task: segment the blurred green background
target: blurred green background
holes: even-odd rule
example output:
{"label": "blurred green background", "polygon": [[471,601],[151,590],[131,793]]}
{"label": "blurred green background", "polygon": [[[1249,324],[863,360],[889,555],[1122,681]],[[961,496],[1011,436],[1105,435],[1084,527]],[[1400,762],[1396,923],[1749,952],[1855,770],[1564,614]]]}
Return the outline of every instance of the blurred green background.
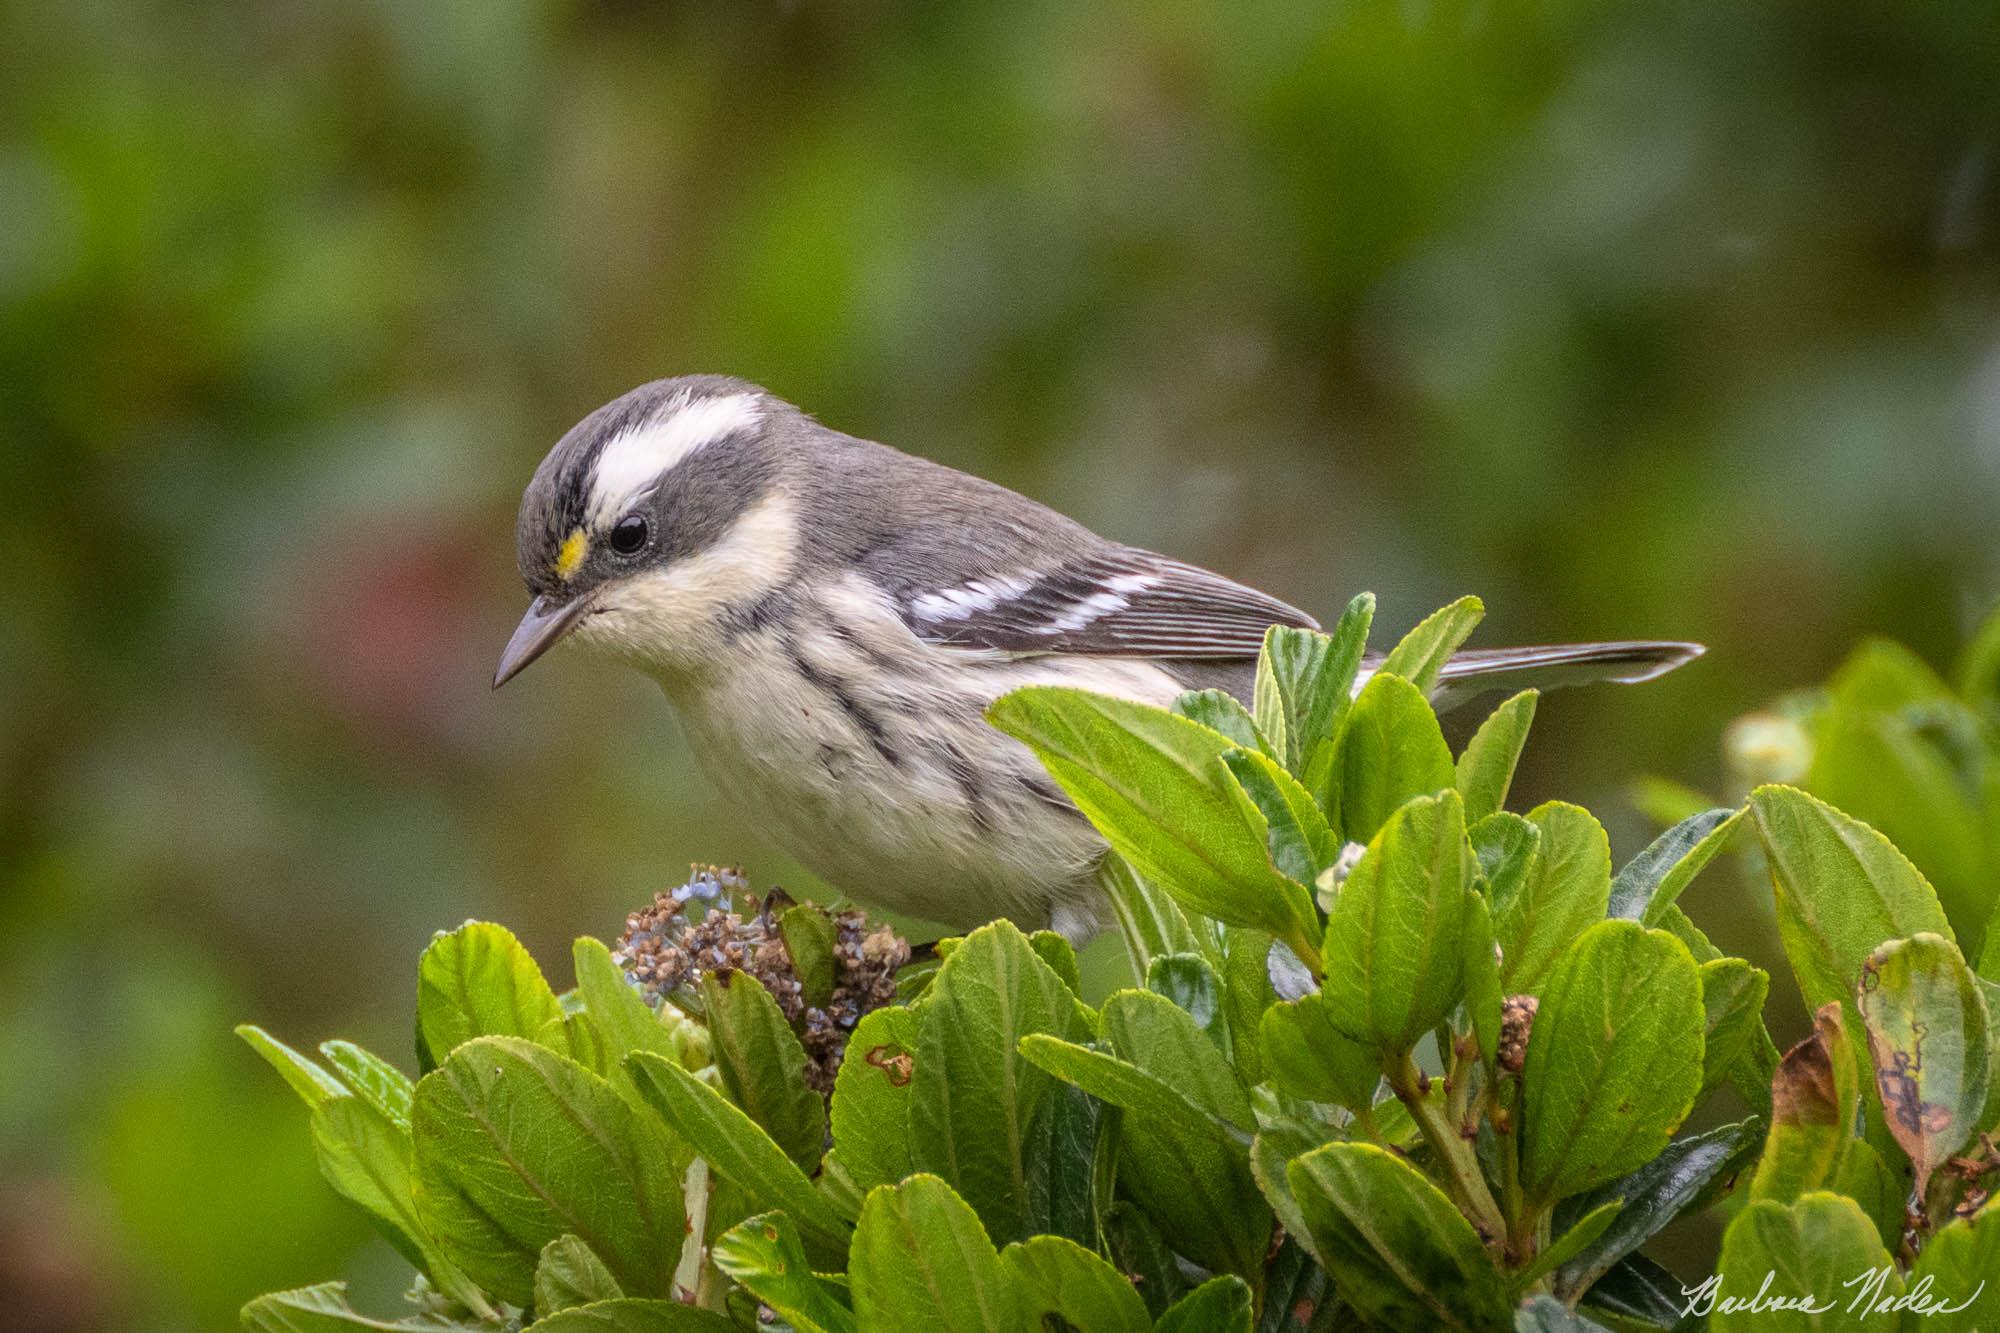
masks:
{"label": "blurred green background", "polygon": [[[813,886],[692,771],[664,702],[640,676],[560,654],[496,697],[486,681],[523,598],[512,571],[512,508],[535,461],[575,417],[642,380],[697,369],[750,376],[840,427],[995,477],[1119,537],[1208,564],[1324,614],[1371,587],[1389,633],[1466,590],[1492,608],[1479,643],[1653,634],[1706,640],[1708,659],[1645,691],[1586,690],[1546,702],[1516,800],[1565,795],[1603,813],[1622,859],[1650,833],[1626,795],[1642,771],[1718,787],[1723,725],[1779,690],[1820,679],[1859,634],[1892,633],[1940,663],[2000,589],[2000,19],[1991,5],[1373,3],[1159,4],[638,3],[633,0],[176,0],[0,2],[0,1247],[0,1309],[12,1328],[224,1329],[251,1293],[345,1274],[364,1300],[400,1287],[397,1265],[317,1180],[292,1098],[228,1032],[246,1016],[301,1044],[344,1033],[406,1060],[415,957],[432,930],[477,915],[511,923],[566,985],[568,938],[603,933],[693,859],[744,861],[758,882]],[[1710,874],[1688,904],[1724,945],[1772,958],[1759,903],[1729,874]]]}

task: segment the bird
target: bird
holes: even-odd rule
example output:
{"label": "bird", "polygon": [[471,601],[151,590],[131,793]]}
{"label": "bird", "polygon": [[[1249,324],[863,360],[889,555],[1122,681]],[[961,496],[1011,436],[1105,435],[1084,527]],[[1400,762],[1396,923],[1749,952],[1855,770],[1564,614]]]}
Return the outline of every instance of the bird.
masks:
{"label": "bird", "polygon": [[[1215,572],[1103,537],[1073,519],[998,484],[830,427],[764,389],[732,376],[696,374],[648,382],[589,413],[549,450],[524,491],[516,527],[517,568],[532,600],[497,663],[495,690],[565,639],[635,666],[662,686],[701,769],[789,854],[857,903],[963,929],[1002,917],[1083,943],[1109,922],[1100,868],[1107,844],[1026,747],[986,722],[987,705],[1019,686],[1061,684],[1164,707],[1186,690],[1220,688],[1248,704],[1263,636],[1272,624],[1318,628],[1307,612]],[[1443,668],[1438,687],[1454,696],[1521,686],[1652,679],[1702,653],[1700,645],[1664,640],[1458,652]]]}

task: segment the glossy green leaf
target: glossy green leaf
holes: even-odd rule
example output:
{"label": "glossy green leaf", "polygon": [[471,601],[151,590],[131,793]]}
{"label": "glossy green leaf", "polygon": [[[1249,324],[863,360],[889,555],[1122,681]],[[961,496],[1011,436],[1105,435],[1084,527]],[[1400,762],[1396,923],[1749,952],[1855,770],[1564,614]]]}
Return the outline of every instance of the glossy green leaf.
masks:
{"label": "glossy green leaf", "polygon": [[1556,1210],[1555,1226],[1566,1230],[1610,1201],[1623,1200],[1623,1207],[1595,1239],[1560,1261],[1554,1288],[1559,1296],[1572,1300],[1595,1284],[1602,1275],[1681,1216],[1703,1205],[1755,1156],[1763,1138],[1763,1123],[1755,1117],[1698,1134],[1680,1134],[1656,1157],[1625,1176],[1564,1201]]}
{"label": "glossy green leaf", "polygon": [[[570,1024],[565,1029],[574,1059],[580,1032],[586,1041],[601,1038],[603,1072],[613,1084],[636,1098],[637,1094],[623,1063],[624,1056],[635,1050],[647,1050],[678,1063],[679,1057],[672,1031],[627,979],[603,943],[591,937],[580,937],[574,942],[572,956],[578,990],[590,1019],[588,1027]],[[595,1067],[597,1061],[578,1059],[588,1067]]]}
{"label": "glossy green leaf", "polygon": [[1501,1276],[1470,1224],[1430,1179],[1395,1155],[1371,1144],[1334,1142],[1295,1159],[1287,1169],[1288,1180],[1317,1252],[1324,1262],[1342,1299],[1365,1319],[1397,1327],[1484,1329],[1506,1323],[1509,1305]]}
{"label": "glossy green leaf", "polygon": [[1555,964],[1584,932],[1605,917],[1610,887],[1611,864],[1608,837],[1603,827],[1587,810],[1562,802],[1548,802],[1526,816],[1541,836],[1515,892],[1503,894],[1496,889],[1491,899],[1494,934],[1502,950],[1501,983],[1506,994],[1539,993]]}
{"label": "glossy green leaf", "polygon": [[1109,997],[1101,1008],[1100,1033],[1116,1054],[1168,1085],[1216,1118],[1246,1128],[1255,1125],[1249,1097],[1238,1075],[1195,1017],[1165,997],[1151,991],[1123,990]]}
{"label": "glossy green leaf", "polygon": [[973,931],[948,958],[920,1006],[908,1121],[915,1167],[942,1177],[976,1210],[989,1233],[1011,1241],[1031,1234],[1027,1152],[1029,1128],[1053,1080],[1020,1055],[1021,1038],[1036,1033],[1065,1037],[1080,1035],[1077,1002],[1065,984],[1034,952],[1022,933],[1002,920]]}
{"label": "glossy green leaf", "polygon": [[1520,692],[1502,703],[1483,721],[1456,762],[1456,786],[1465,800],[1467,821],[1474,822],[1503,808],[1535,714],[1539,693],[1531,689]]}
{"label": "glossy green leaf", "polygon": [[1740,824],[1743,811],[1713,807],[1676,822],[1618,871],[1610,890],[1608,909],[1610,915],[1656,927],[1665,908],[1676,902],[1681,892],[1728,844]]}
{"label": "glossy green leaf", "polygon": [[1145,1333],[1154,1326],[1143,1302],[1132,1283],[1102,1257],[1074,1242],[1058,1236],[1042,1235],[1008,1246],[1000,1255],[1001,1267],[1018,1293],[1022,1316],[1034,1327],[1053,1315],[1075,1329],[1109,1333]]}
{"label": "glossy green leaf", "polygon": [[1358,1113],[1371,1107],[1381,1080],[1381,1056],[1344,1034],[1329,1020],[1324,996],[1314,993],[1296,1001],[1275,1003],[1265,1012],[1260,1028],[1260,1044],[1269,1078],[1286,1094],[1316,1101],[1336,1103]]}
{"label": "glossy green leaf", "polygon": [[533,1297],[533,1274],[544,1245],[565,1233],[576,1235],[601,1258],[627,1292],[665,1295],[684,1234],[680,1182],[688,1157],[686,1150],[603,1080],[542,1046],[516,1038],[492,1037],[466,1043],[418,1085],[412,1113],[418,1214],[444,1251],[483,1287],[514,1304],[527,1305]]}
{"label": "glossy green leaf", "polygon": [[1906,1205],[1910,1192],[1907,1177],[1890,1168],[1869,1141],[1855,1138],[1846,1144],[1829,1187],[1831,1192],[1853,1199],[1874,1224],[1886,1248],[1894,1249],[1900,1245],[1907,1222]]}
{"label": "glossy green leaf", "polygon": [[1104,1214],[1102,1228],[1108,1254],[1120,1271],[1131,1275],[1147,1309],[1157,1319],[1188,1291],[1190,1284],[1181,1264],[1144,1210],[1122,1199],[1111,1204]]}
{"label": "glossy green leaf", "polygon": [[1073,994],[1081,995],[1082,982],[1075,948],[1064,936],[1052,930],[1043,929],[1032,932],[1028,937],[1030,945],[1036,955],[1057,975]]}
{"label": "glossy green leaf", "polygon": [[275,1038],[254,1024],[241,1024],[234,1029],[235,1033],[276,1071],[310,1109],[329,1099],[350,1095],[350,1090],[339,1079],[316,1062]]}
{"label": "glossy green leaf", "polygon": [[346,1301],[346,1282],[328,1282],[297,1289],[268,1293],[247,1303],[240,1312],[240,1324],[247,1333],[349,1333],[353,1330],[382,1330],[394,1333],[475,1333],[491,1325],[424,1316],[395,1321],[375,1319],[354,1312]]}
{"label": "glossy green leaf", "polygon": [[1131,961],[1134,981],[1143,981],[1152,959],[1169,954],[1202,951],[1204,945],[1171,895],[1145,880],[1131,864],[1114,852],[1101,857],[1095,877]]}
{"label": "glossy green leaf", "polygon": [[1115,1176],[1113,1162],[1107,1160],[1116,1150],[1106,1121],[1111,1115],[1099,1101],[1077,1087],[1058,1081],[1043,1099],[1030,1123],[1024,1153],[1027,1166],[1028,1228],[1032,1234],[1050,1234],[1093,1246],[1098,1240],[1098,1220]]}
{"label": "glossy green leaf", "polygon": [[1785,1052],[1772,1079],[1772,1117],[1769,1137],[1751,1185],[1751,1198],[1788,1204],[1807,1192],[1827,1187],[1833,1180],[1859,1120],[1861,1075],[1841,1004],[1831,1001],[1815,1015],[1815,1031]]}
{"label": "glossy green leaf", "polygon": [[1533,1204],[1545,1204],[1624,1175],[1657,1156],[1691,1108],[1701,1084],[1703,1012],[1698,973],[1686,947],[1671,936],[1627,921],[1604,921],[1586,931],[1557,964],[1543,992],[1529,1042],[1523,1074],[1520,1181],[1524,1196]]}
{"label": "glossy green leaf", "polygon": [[[1224,1142],[1231,1138],[1231,1125],[1188,1096],[1183,1090],[1113,1054],[1037,1033],[1022,1040],[1023,1056],[1035,1066],[1109,1104]],[[1247,1135],[1247,1130],[1237,1128],[1238,1135]]]}
{"label": "glossy green leaf", "polygon": [[1751,1049],[1762,1028],[1762,1012],[1769,985],[1769,975],[1739,958],[1721,958],[1701,964],[1699,970],[1705,1016],[1702,1098],[1725,1082]]}
{"label": "glossy green leaf", "polygon": [[1494,1076],[1501,1033],[1504,995],[1501,980],[1499,950],[1492,923],[1490,907],[1482,893],[1468,895],[1467,915],[1462,940],[1464,963],[1464,1004],[1473,1036],[1489,1078]]}
{"label": "glossy green leaf", "polygon": [[1305,890],[1272,868],[1266,823],[1221,760],[1232,743],[1221,734],[1160,709],[1075,689],[1040,685],[1014,691],[993,703],[987,715],[997,728],[1028,745],[1105,838],[1144,877],[1196,911],[1228,923],[1257,926],[1283,938],[1304,938],[1318,922]]}
{"label": "glossy green leaf", "polygon": [[1268,960],[1273,943],[1268,933],[1232,926],[1224,931],[1222,972],[1223,1000],[1232,1062],[1247,1084],[1256,1084],[1265,1077],[1259,1034],[1262,1015],[1277,998],[1270,982]]}
{"label": "glossy green leaf", "polygon": [[1458,793],[1449,790],[1439,796],[1414,800],[1400,809],[1383,825],[1340,890],[1326,925],[1324,989],[1328,1017],[1354,1040],[1389,1051],[1404,1051],[1453,1010],[1462,995],[1463,937],[1474,870]]}
{"label": "glossy green leaf", "polygon": [[1023,1316],[1019,1297],[975,1211],[940,1178],[921,1173],[897,1186],[878,1187],[868,1195],[850,1245],[849,1279],[856,1317],[860,1327],[987,1331],[1020,1327]]}
{"label": "glossy green leaf", "polygon": [[[1786,1206],[1769,1200],[1750,1203],[1725,1231],[1710,1312],[1697,1305],[1694,1312],[1710,1314],[1710,1327],[1721,1333],[1731,1330],[1841,1330],[1871,1326],[1894,1327],[1893,1318],[1863,1323],[1867,1297],[1852,1283],[1864,1273],[1885,1271],[1880,1296],[1892,1299],[1905,1288],[1872,1223],[1851,1199],[1815,1191]],[[1773,1301],[1790,1302],[1788,1308],[1770,1308]],[[1861,1311],[1849,1309],[1856,1299],[1864,1301]]]}
{"label": "glossy green leaf", "polygon": [[1485,614],[1483,604],[1478,597],[1468,596],[1459,599],[1429,616],[1406,634],[1390,652],[1380,668],[1382,672],[1400,676],[1426,693],[1434,686],[1444,665],[1471,634]]}
{"label": "glossy green leaf", "polygon": [[407,1128],[414,1089],[413,1081],[393,1065],[353,1043],[342,1040],[330,1040],[321,1044],[320,1051],[337,1073],[341,1082],[397,1124]]}
{"label": "glossy green leaf", "polygon": [[1252,1333],[1253,1293],[1246,1283],[1234,1276],[1222,1276],[1210,1279],[1186,1294],[1162,1313],[1155,1327],[1155,1333]]}
{"label": "glossy green leaf", "polygon": [[745,1220],[719,1237],[711,1248],[715,1266],[746,1289],[800,1333],[848,1333],[858,1327],[853,1314],[836,1293],[834,1286],[814,1274],[792,1218],[782,1212],[768,1212]]}
{"label": "glossy green leaf", "polygon": [[1982,1128],[1989,1072],[1989,1019],[1978,985],[1954,945],[1938,935],[1922,934],[1877,948],[1863,964],[1858,1001],[1887,1127],[1914,1165],[1919,1195],[1927,1192],[1931,1173]]}
{"label": "glossy green leaf", "polygon": [[1167,999],[1192,1017],[1226,1060],[1231,1053],[1231,1043],[1222,984],[1213,966],[1201,954],[1178,954],[1154,959],[1147,971],[1146,989]]}
{"label": "glossy green leaf", "polygon": [[1774,887],[1781,940],[1808,1006],[1815,1010],[1832,1001],[1840,1001],[1852,1013],[1863,963],[1872,951],[1885,942],[1927,932],[1951,937],[1935,893],[1914,866],[1879,833],[1802,791],[1783,787],[1763,787],[1752,793],[1749,805],[1752,824],[1765,851]]}
{"label": "glossy green leaf", "polygon": [[547,1023],[562,1016],[559,1003],[540,970],[519,940],[502,926],[482,922],[468,922],[453,932],[437,934],[419,961],[417,1012],[418,1055],[425,1071],[435,1067],[458,1045],[481,1036],[513,1036],[535,1041]]}
{"label": "glossy green leaf", "polygon": [[777,923],[795,972],[800,980],[804,1000],[808,1006],[824,1006],[830,998],[835,984],[834,954],[838,940],[838,928],[827,912],[812,904],[802,904],[785,910],[779,915]]}
{"label": "glossy green leaf", "polygon": [[1550,1273],[1595,1249],[1603,1236],[1614,1223],[1625,1205],[1621,1197],[1612,1197],[1586,1210],[1576,1210],[1568,1223],[1557,1226],[1552,1239],[1527,1265],[1508,1275],[1509,1290],[1518,1296]]}
{"label": "glossy green leaf", "polygon": [[625,1295],[610,1271],[582,1239],[566,1233],[549,1242],[542,1250],[534,1275],[534,1309],[543,1317],[557,1311],[601,1301],[620,1299]]}
{"label": "glossy green leaf", "polygon": [[1514,1333],[1601,1333],[1605,1326],[1574,1311],[1558,1299],[1544,1294],[1532,1296],[1517,1309],[1513,1325]]}
{"label": "glossy green leaf", "polygon": [[1379,673],[1369,678],[1346,717],[1339,748],[1340,789],[1339,810],[1342,841],[1369,842],[1395,810],[1413,797],[1431,795],[1456,786],[1456,768],[1434,712],[1420,689],[1399,676]]}
{"label": "glossy green leaf", "polygon": [[658,1111],[659,1115],[705,1159],[716,1173],[745,1192],[756,1208],[782,1208],[822,1241],[841,1241],[848,1227],[806,1175],[748,1115],[704,1081],[655,1053],[639,1052],[627,1057],[627,1064],[643,1097]]}
{"label": "glossy green leaf", "polygon": [[1275,626],[1266,632],[1254,694],[1260,714],[1278,713],[1284,737],[1277,756],[1307,785],[1332,819],[1335,812],[1329,804],[1339,734],[1354,692],[1354,682],[1365,648],[1374,609],[1373,595],[1363,593],[1353,598],[1329,636],[1296,627]]}
{"label": "glossy green leaf", "polygon": [[1314,799],[1301,784],[1272,759],[1258,751],[1235,748],[1223,753],[1223,761],[1265,820],[1271,863],[1281,874],[1302,884],[1309,884],[1338,857],[1342,845]]}
{"label": "glossy green leaf", "polygon": [[1928,1333],[1977,1333],[2000,1326],[2000,1209],[1990,1205],[1971,1218],[1956,1220],[1939,1229],[1927,1242],[1909,1276],[1908,1289],[1913,1295],[1921,1291],[1927,1303],[1925,1314],[1908,1322]]}
{"label": "glossy green leaf", "polygon": [[701,987],[713,1056],[728,1094],[807,1174],[815,1170],[824,1150],[827,1130],[825,1104],[805,1079],[806,1051],[774,999],[756,977],[746,972],[731,970],[705,973]]}

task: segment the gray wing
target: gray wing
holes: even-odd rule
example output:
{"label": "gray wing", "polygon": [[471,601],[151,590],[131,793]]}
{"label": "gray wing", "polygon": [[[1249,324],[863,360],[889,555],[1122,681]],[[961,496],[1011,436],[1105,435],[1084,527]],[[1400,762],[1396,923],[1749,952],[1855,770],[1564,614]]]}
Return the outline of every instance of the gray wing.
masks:
{"label": "gray wing", "polygon": [[998,570],[946,586],[905,590],[898,604],[905,621],[920,638],[939,645],[1017,653],[1050,653],[1191,659],[1255,659],[1270,624],[1318,628],[1316,620],[1293,606],[1211,572],[1146,551],[1106,543],[1048,562]]}

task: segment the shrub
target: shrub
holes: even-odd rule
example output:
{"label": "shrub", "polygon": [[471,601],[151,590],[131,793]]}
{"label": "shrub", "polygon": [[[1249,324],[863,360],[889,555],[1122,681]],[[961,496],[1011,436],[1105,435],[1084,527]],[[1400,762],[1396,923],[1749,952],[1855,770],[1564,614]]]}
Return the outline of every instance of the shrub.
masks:
{"label": "shrub", "polygon": [[[1454,756],[1425,694],[1480,612],[1470,598],[1425,621],[1355,690],[1373,604],[1361,597],[1329,635],[1277,627],[1267,637],[1251,709],[1207,691],[1160,710],[1057,687],[1024,689],[995,703],[992,722],[1031,747],[1115,849],[1103,872],[1137,984],[1087,1005],[1069,944],[998,921],[939,947],[887,989],[902,943],[849,915],[743,896],[678,920],[678,897],[636,916],[619,952],[579,939],[574,990],[558,996],[513,936],[486,923],[439,936],[418,965],[418,1081],[340,1041],[313,1061],[251,1027],[243,1033],[306,1100],[322,1171],[416,1267],[415,1314],[394,1325],[352,1314],[337,1283],[259,1297],[242,1314],[250,1330],[372,1328],[590,1330],[942,1328],[1217,1329],[1672,1327],[1692,1302],[1716,1322],[1849,1317],[1961,1306],[2000,1265],[2000,1221],[1982,1204],[2000,1166],[1996,942],[1971,969],[2000,878],[1967,871],[1946,898],[1882,834],[1796,786],[1758,785],[1739,805],[1691,811],[1615,874],[1604,827],[1577,805],[1503,809],[1536,704],[1532,691],[1502,702]],[[1931,845],[1994,844],[2000,797],[1992,681],[2000,632],[1990,628],[1957,695],[1889,649],[1871,648],[1838,678],[1810,724],[1810,781]],[[1734,842],[1768,870],[1785,951],[1814,1015],[1813,1035],[1780,1056],[1763,1021],[1767,974],[1718,950],[1676,903],[1691,879]],[[1641,1250],[1663,1227],[1737,1192],[1716,1275],[1684,1284]],[[1753,1110],[1740,1122],[1683,1133],[1690,1112],[1726,1085]],[[1924,1326],[1992,1326],[2000,1292]],[[1928,803],[1947,789],[1967,802],[1957,827]]]}

